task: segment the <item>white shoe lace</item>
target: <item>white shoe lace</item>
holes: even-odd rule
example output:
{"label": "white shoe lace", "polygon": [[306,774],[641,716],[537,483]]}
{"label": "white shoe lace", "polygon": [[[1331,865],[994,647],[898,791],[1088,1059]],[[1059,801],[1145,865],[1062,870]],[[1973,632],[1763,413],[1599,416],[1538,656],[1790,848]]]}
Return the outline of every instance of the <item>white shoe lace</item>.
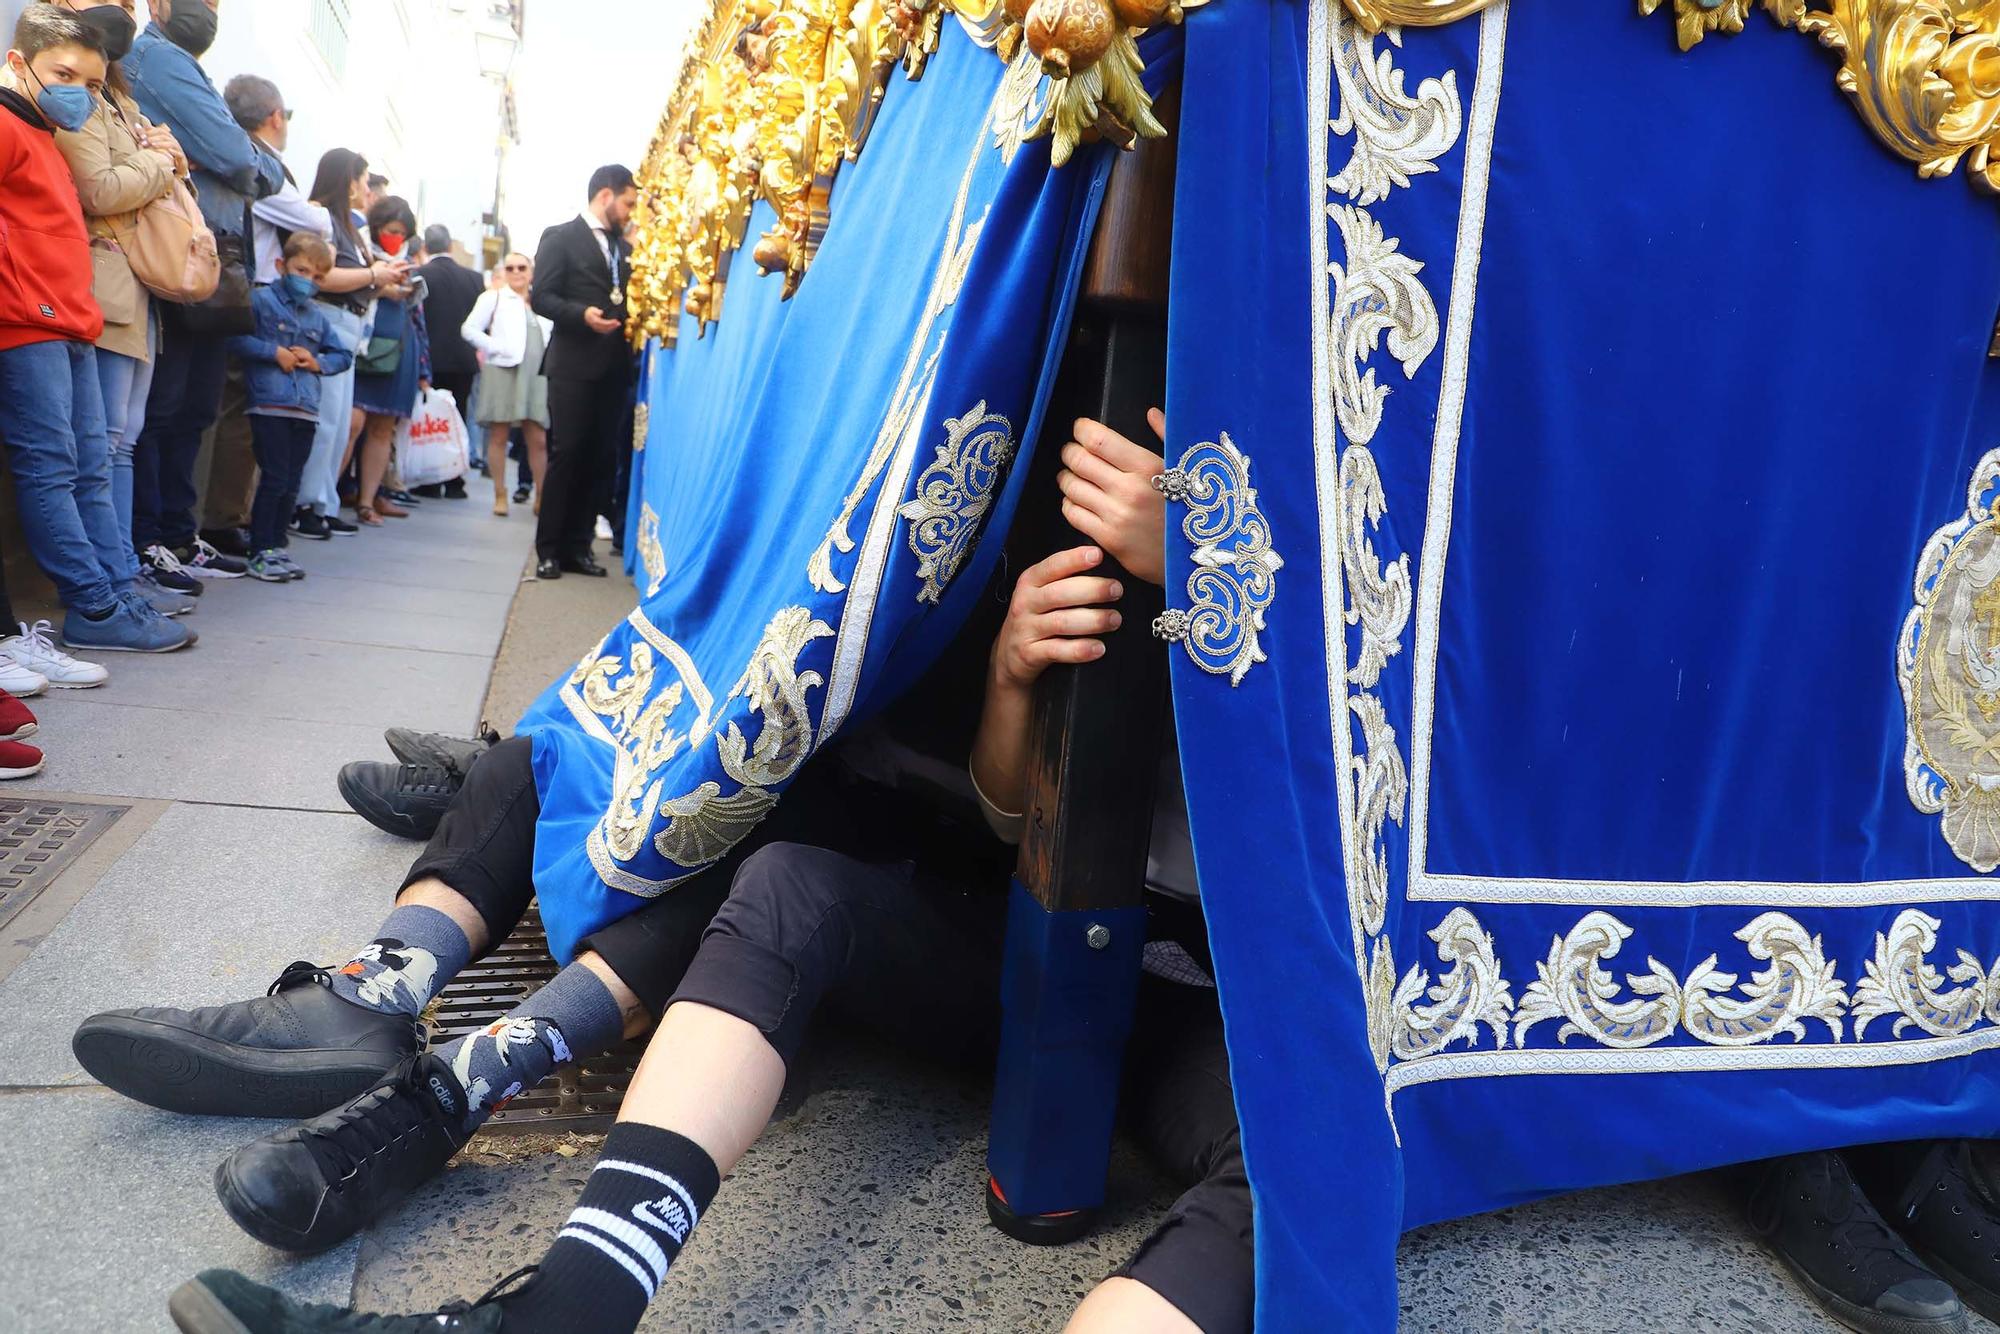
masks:
{"label": "white shoe lace", "polygon": [[155,545],[147,549],[146,556],[156,569],[163,569],[173,572],[180,572],[184,569],[181,561],[171,550],[162,545]]}
{"label": "white shoe lace", "polygon": [[194,543],[195,554],[194,563],[198,565],[205,565],[221,557],[222,553],[204,539],[197,537]]}
{"label": "white shoe lace", "polygon": [[24,622],[17,623],[20,631],[19,639],[10,648],[24,649],[30,657],[60,668],[75,666],[77,661],[60,651],[53,642],[51,621],[40,619],[31,626]]}

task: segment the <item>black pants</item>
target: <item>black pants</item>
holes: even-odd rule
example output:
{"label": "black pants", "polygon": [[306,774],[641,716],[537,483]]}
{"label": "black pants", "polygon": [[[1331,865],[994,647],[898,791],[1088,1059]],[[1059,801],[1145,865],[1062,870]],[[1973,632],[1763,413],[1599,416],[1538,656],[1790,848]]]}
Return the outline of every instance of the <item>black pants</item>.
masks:
{"label": "black pants", "polygon": [[[995,883],[970,882],[920,863],[868,861],[816,846],[771,842],[745,860],[673,999],[709,1005],[755,1025],[789,1065],[816,1014],[823,1011],[929,1054],[975,1054],[988,1064],[998,1042],[1005,897]],[[1254,1293],[1251,1202],[1215,992],[1147,979],[1129,1052],[1123,1112],[1140,1141],[1189,1189],[1120,1273],[1152,1288],[1208,1334],[1251,1330]]]}
{"label": "black pants", "polygon": [[[434,387],[448,391],[453,395],[457,409],[472,431],[479,430],[472,421],[473,405],[472,400],[477,372],[434,372],[431,380]],[[476,448],[483,447],[483,442],[475,442]]]}
{"label": "black pants", "polygon": [[[462,895],[482,916],[493,944],[507,939],[526,913],[534,894],[532,871],[539,800],[533,777],[531,739],[519,736],[498,743],[476,761],[422,854],[416,859],[400,888],[434,877]],[[728,858],[583,940],[579,952],[595,952],[654,1015],[661,1015],[699,945],[704,929],[726,897],[736,869],[765,843],[786,836],[828,840],[854,825],[846,791],[810,766],[794,785],[784,804]]]}
{"label": "black pants", "polygon": [[588,556],[591,550],[595,519],[608,509],[610,490],[616,470],[617,437],[626,413],[629,379],[622,374],[597,380],[551,378],[547,384],[551,425],[546,476],[541,479],[542,503],[536,534],[537,555],[545,560]]}
{"label": "black pants", "polygon": [[193,475],[203,435],[217,420],[226,371],[226,339],[192,334],[175,326],[170,316],[159,354],[145,422],[134,449],[134,546],[141,551],[154,544],[182,547],[192,542],[197,532],[194,510],[199,500]]}
{"label": "black pants", "polygon": [[315,421],[253,414],[249,416],[253,447],[259,474],[250,514],[253,551],[260,552],[287,546],[287,525],[296,507],[302,474],[311,451],[317,426]]}

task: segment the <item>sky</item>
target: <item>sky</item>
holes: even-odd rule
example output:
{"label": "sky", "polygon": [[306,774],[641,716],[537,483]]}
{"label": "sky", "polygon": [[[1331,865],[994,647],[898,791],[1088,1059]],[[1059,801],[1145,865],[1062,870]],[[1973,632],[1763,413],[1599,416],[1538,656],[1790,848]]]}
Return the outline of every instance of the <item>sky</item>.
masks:
{"label": "sky", "polygon": [[706,0],[594,0],[586,6],[571,0],[526,0],[524,41],[516,59],[515,77],[522,138],[510,168],[508,222],[518,245],[531,250],[542,230],[580,211],[588,179],[595,167],[618,161],[636,170],[665,103],[685,39],[707,8]]}

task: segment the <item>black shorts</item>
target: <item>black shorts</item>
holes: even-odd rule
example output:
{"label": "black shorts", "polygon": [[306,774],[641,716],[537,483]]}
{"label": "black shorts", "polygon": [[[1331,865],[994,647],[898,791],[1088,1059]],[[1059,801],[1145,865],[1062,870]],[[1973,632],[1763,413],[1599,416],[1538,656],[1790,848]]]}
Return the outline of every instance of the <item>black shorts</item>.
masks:
{"label": "black shorts", "polygon": [[[1006,909],[1005,878],[958,878],[923,862],[866,860],[818,846],[772,842],[744,860],[673,1000],[708,1005],[754,1025],[789,1066],[817,1013],[827,1013],[930,1055],[976,1059],[990,1071],[1000,1027],[1000,978]],[[1147,1284],[1208,1334],[1251,1330],[1254,1293],[1251,1204],[1215,991],[1145,979],[1128,1057],[1122,1113],[1141,1142],[1188,1190],[1119,1274]]]}

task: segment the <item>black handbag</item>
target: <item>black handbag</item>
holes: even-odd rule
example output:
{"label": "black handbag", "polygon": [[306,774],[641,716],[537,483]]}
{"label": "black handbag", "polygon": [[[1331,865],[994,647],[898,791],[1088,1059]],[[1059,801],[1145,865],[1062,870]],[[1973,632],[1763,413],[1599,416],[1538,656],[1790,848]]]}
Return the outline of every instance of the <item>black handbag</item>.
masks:
{"label": "black handbag", "polygon": [[163,303],[168,327],[193,336],[218,338],[248,335],[256,330],[252,309],[249,258],[253,248],[252,214],[246,200],[241,234],[218,231],[215,237],[220,264],[219,279],[215,292],[202,302],[186,304]]}

